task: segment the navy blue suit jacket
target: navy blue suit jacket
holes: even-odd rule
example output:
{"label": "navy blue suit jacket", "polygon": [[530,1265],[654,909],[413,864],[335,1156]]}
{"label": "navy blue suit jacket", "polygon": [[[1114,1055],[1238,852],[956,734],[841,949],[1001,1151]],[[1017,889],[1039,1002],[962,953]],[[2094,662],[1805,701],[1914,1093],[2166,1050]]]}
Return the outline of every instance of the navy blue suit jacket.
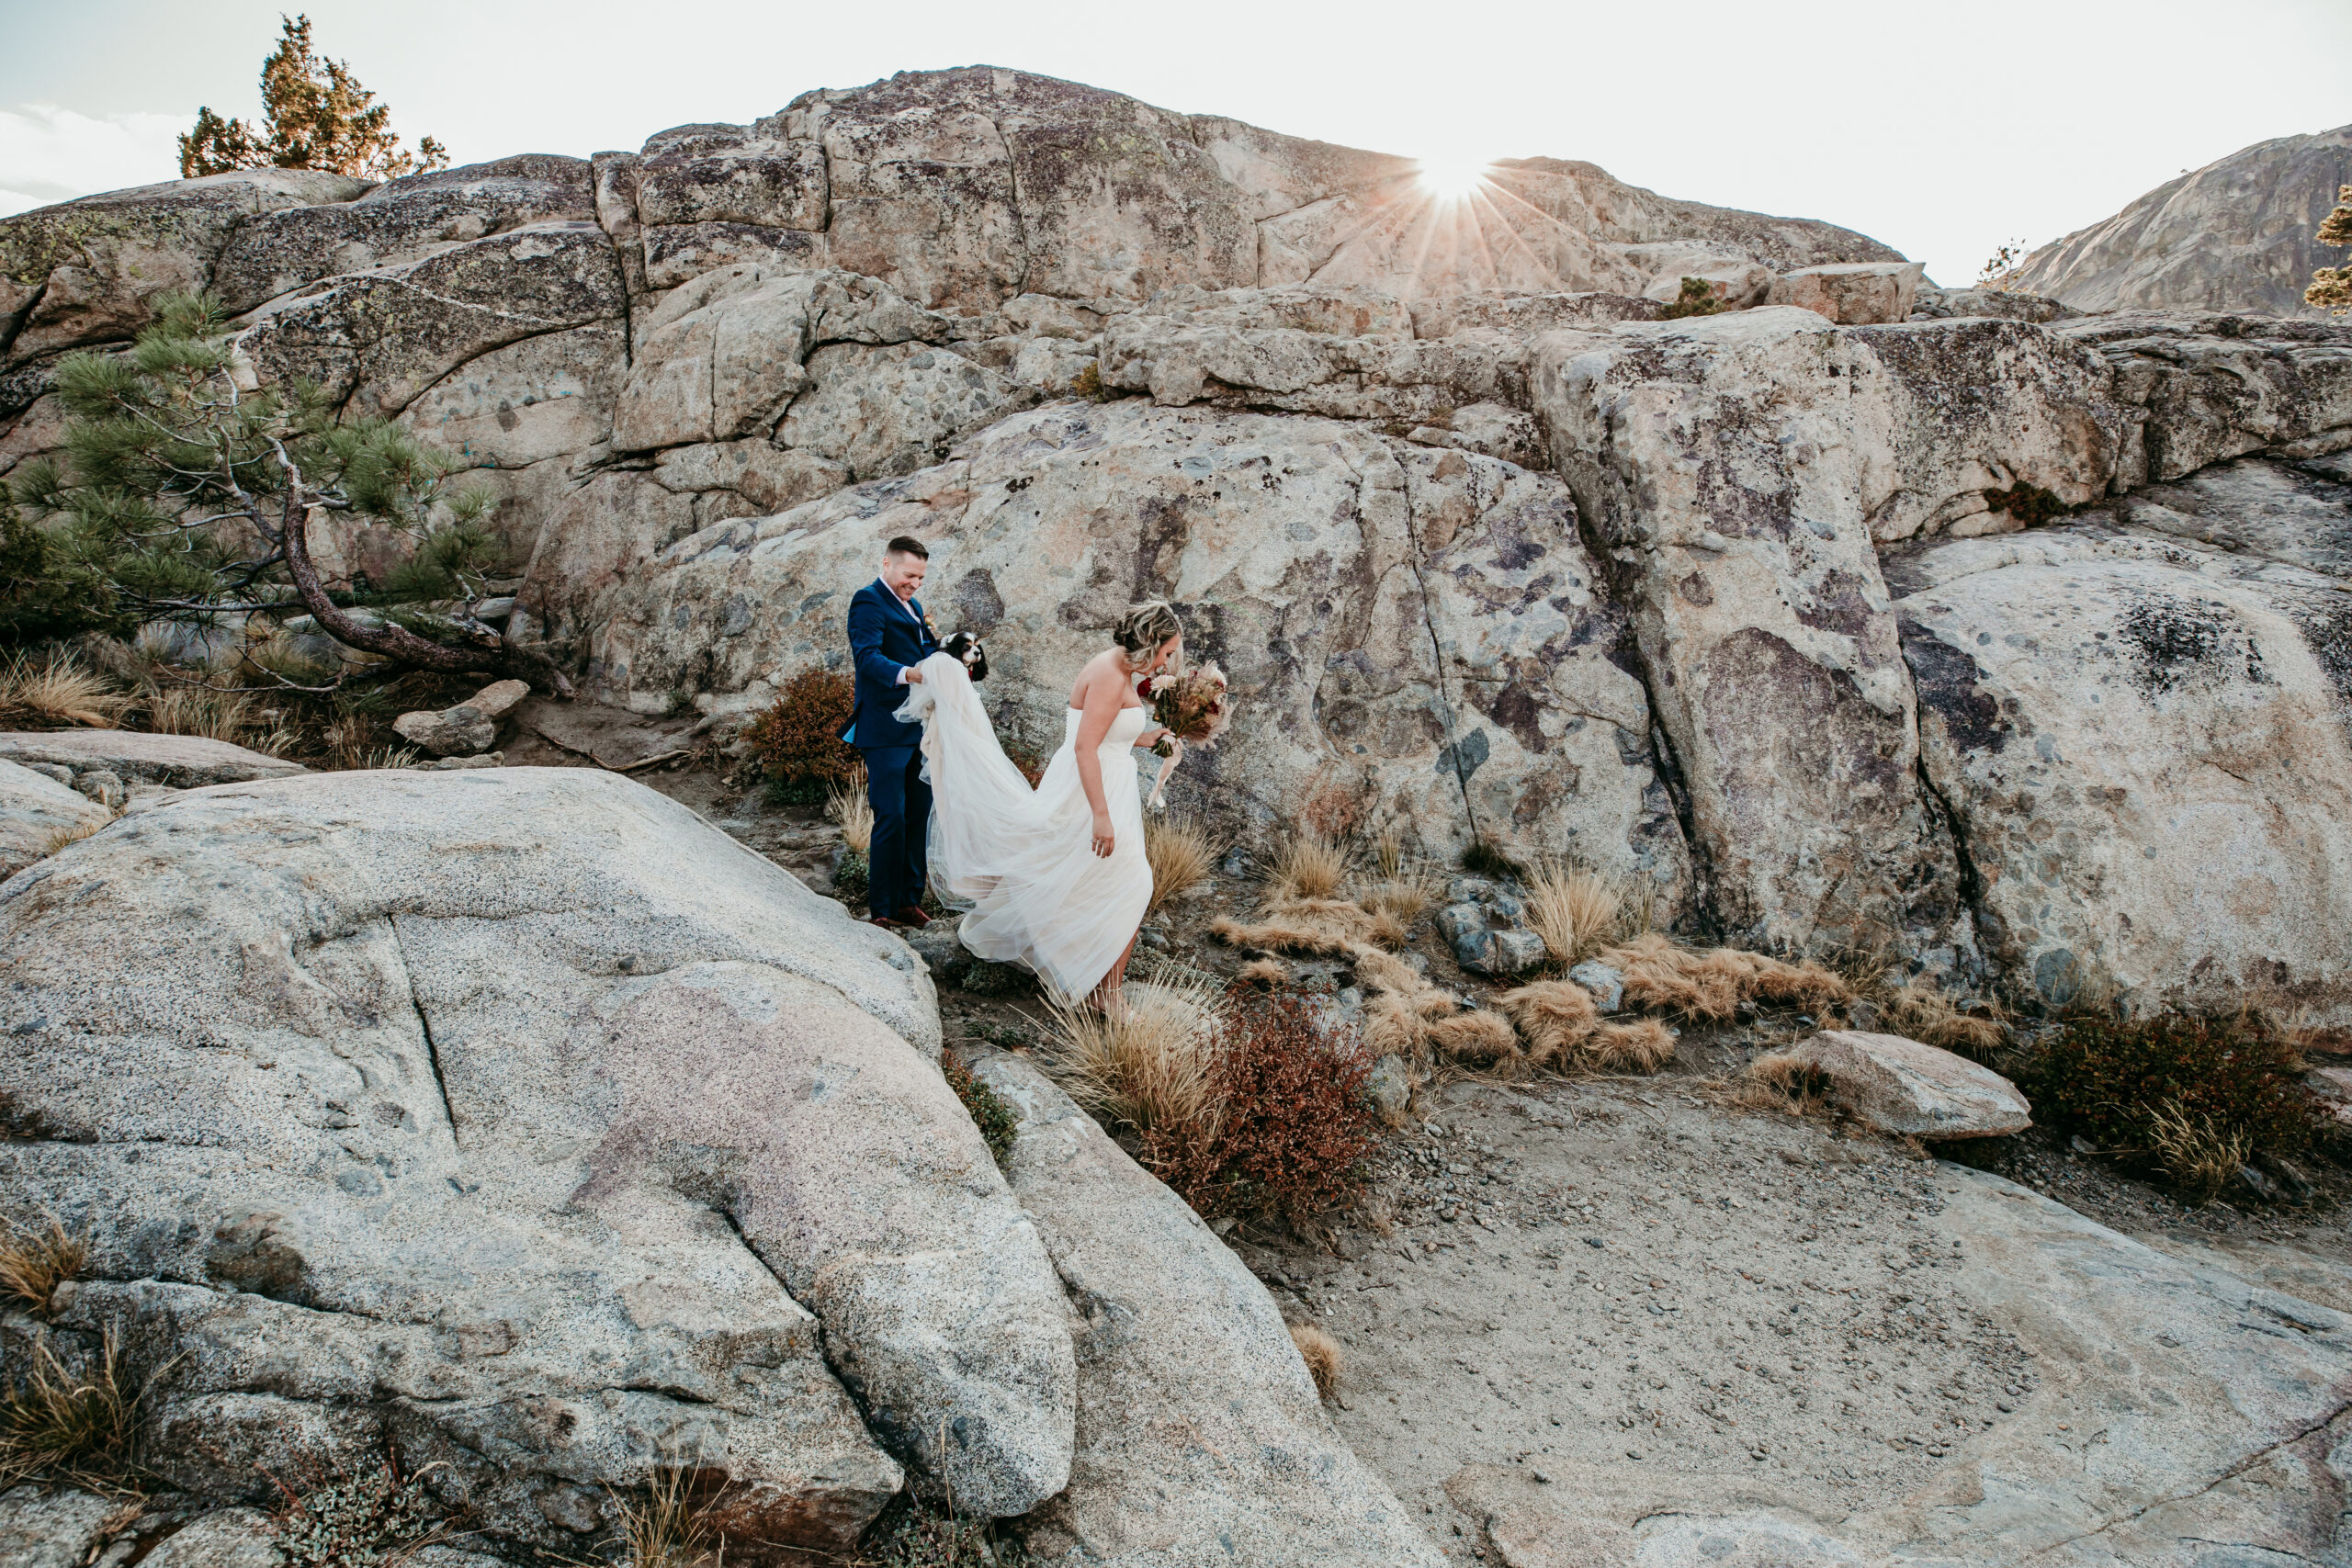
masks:
{"label": "navy blue suit jacket", "polygon": [[903,602],[877,579],[854,594],[848,615],[848,636],[855,670],[855,704],[850,728],[842,739],[865,749],[910,748],[920,743],[920,727],[900,722],[894,715],[907,696],[907,688],[899,683],[899,671],[939,650],[940,644],[924,623],[920,601]]}

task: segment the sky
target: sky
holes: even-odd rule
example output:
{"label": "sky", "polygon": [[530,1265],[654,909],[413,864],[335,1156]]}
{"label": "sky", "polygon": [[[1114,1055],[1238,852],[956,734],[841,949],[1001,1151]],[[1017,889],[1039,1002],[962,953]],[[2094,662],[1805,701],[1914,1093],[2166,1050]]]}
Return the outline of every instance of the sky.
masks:
{"label": "sky", "polygon": [[[1225,114],[1280,131],[1407,156],[1459,161],[1529,155],[1585,159],[1664,195],[1848,225],[1920,260],[1947,287],[1969,282],[2002,243],[2039,243],[2105,218],[2150,187],[2253,142],[2352,123],[2352,0],[2046,0],[1939,7],[1895,3],[1508,3],[1302,5],[1282,0],[1194,0],[1182,6],[934,3],[837,5],[416,0],[396,5],[311,0],[314,43],[376,91],[408,142],[431,133],[462,164],[521,152],[632,149],[672,124],[756,119],[812,87],[857,85],[901,70],[988,63],[1077,80],[1183,112]],[[177,175],[175,139],[204,104],[225,115],[258,116],[258,66],[277,35],[279,6],[241,0],[0,0],[0,214]]]}

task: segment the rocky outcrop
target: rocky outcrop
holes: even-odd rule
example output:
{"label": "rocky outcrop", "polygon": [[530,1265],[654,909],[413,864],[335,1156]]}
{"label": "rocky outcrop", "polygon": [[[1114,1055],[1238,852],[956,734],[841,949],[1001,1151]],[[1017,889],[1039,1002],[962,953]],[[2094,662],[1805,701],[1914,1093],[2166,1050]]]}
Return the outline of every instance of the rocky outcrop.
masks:
{"label": "rocky outcrop", "polygon": [[990,643],[989,696],[1004,730],[1046,748],[1059,744],[1068,678],[1125,603],[1164,595],[1185,615],[1193,656],[1220,661],[1239,697],[1233,734],[1179,770],[1177,799],[1249,821],[1286,822],[1317,790],[1336,790],[1436,853],[1453,853],[1476,830],[1526,854],[1571,851],[1618,874],[1651,878],[1661,898],[1679,898],[1686,873],[1680,836],[1648,751],[1648,713],[1638,681],[1620,665],[1624,619],[1608,604],[1577,532],[1575,504],[1558,480],[1487,457],[1417,445],[1337,422],[1167,408],[1129,400],[1101,409],[1066,402],[1000,422],[952,462],[896,481],[858,486],[765,520],[730,522],[684,538],[589,607],[593,677],[621,701],[685,686],[754,705],[836,644],[842,604],[894,534],[922,536],[933,551],[925,600],[943,629],[982,632]]}
{"label": "rocky outcrop", "polygon": [[51,1303],[55,1339],[76,1357],[116,1325],[140,1367],[164,1368],[153,1413],[159,1472],[196,1494],[259,1496],[264,1476],[379,1452],[386,1437],[492,1534],[560,1549],[602,1534],[608,1495],[670,1463],[724,1472],[720,1515],[734,1551],[844,1547],[913,1466],[968,1506],[1017,1514],[1063,1487],[1075,1397],[1065,1308],[1043,1247],[935,1066],[939,1028],[929,981],[910,954],[660,795],[605,773],[515,769],[449,773],[350,773],[219,786],[174,797],[0,886],[9,1218],[51,1211],[93,1236],[90,1269]]}
{"label": "rocky outcrop", "polygon": [[1926,778],[1950,809],[1976,886],[1982,941],[2032,994],[2054,1004],[2084,992],[2120,991],[2125,1004],[2222,1006],[2250,995],[2338,1015],[2352,997],[2352,486],[2307,468],[2239,462],[2108,505],[2066,525],[2003,537],[1939,543],[1890,559],[1905,654],[1917,689]]}
{"label": "rocky outcrop", "polygon": [[1334,1432],[1279,1311],[1264,1287],[1190,1208],[1141,1168],[1064,1094],[1022,1057],[990,1051],[975,1061],[974,1072],[1016,1111],[1020,1127],[1006,1166],[1015,1191],[1036,1224],[1078,1315],[1078,1432],[1069,1489],[1029,1521],[1029,1551],[1046,1561],[1078,1560],[1130,1568],[1246,1562],[1273,1568],[1432,1568],[1441,1560],[1393,1495]]}
{"label": "rocky outcrop", "polygon": [[[1922,289],[1917,265],[1846,230],[1668,200],[1569,161],[1504,160],[1465,198],[1443,200],[1406,160],[1299,140],[1019,73],[978,66],[808,94],[752,125],[686,125],[588,162],[532,155],[364,188],[266,175],[164,186],[0,221],[18,276],[59,277],[73,312],[16,296],[17,346],[0,349],[0,468],[55,449],[62,423],[44,378],[65,344],[119,341],[142,312],[133,275],[209,283],[232,304],[257,378],[301,374],[475,458],[519,575],[507,631],[581,667],[598,694],[642,709],[751,707],[800,668],[838,656],[838,604],[891,531],[933,541],[933,604],[996,643],[1003,718],[1040,747],[1059,738],[1059,681],[1119,602],[1145,591],[1174,595],[1240,683],[1247,740],[1193,759],[1179,796],[1238,826],[1273,825],[1318,791],[1348,794],[1442,854],[1476,838],[1649,879],[1668,912],[1738,940],[1809,950],[1889,941],[1939,973],[2030,953],[1965,838],[2019,797],[1968,802],[1922,727],[1922,677],[1882,558],[2066,526],[2121,538],[2154,570],[2154,535],[2216,547],[2197,572],[2241,584],[2254,560],[2326,575],[2340,558],[2301,464],[2352,448],[2352,333],[2329,322],[2172,310],[2086,315],[2043,292]],[[319,554],[336,581],[379,580],[406,546],[385,531],[326,528]],[[1705,279],[1730,314],[1660,321],[1686,276]],[[2246,962],[2297,926],[2230,938]],[[2284,948],[2270,955],[2300,975],[2334,962]],[[2290,819],[2307,801],[2254,795]],[[180,245],[167,268],[137,247]]]}
{"label": "rocky outcrop", "polygon": [[2011,279],[2015,287],[2090,311],[2173,310],[2266,312],[2287,316],[2323,314],[2301,301],[2315,269],[2338,264],[2342,253],[2317,244],[2313,236],[2352,174],[2352,125],[2315,134],[2285,137],[2251,146],[2156,187],[2110,218],[2034,250]]}
{"label": "rocky outcrop", "polygon": [[293,776],[308,771],[300,764],[204,736],[162,735],[123,730],[74,729],[66,730],[0,732],[0,760],[28,765],[61,767],[76,773],[103,769],[133,784],[153,784],[179,788]]}

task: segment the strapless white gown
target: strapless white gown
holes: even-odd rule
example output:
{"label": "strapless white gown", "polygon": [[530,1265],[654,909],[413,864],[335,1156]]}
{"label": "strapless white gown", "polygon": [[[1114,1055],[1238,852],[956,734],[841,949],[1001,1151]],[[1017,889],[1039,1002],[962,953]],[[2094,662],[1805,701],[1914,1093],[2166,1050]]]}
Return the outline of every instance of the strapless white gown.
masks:
{"label": "strapless white gown", "polygon": [[1152,881],[1143,845],[1143,810],[1132,746],[1148,721],[1142,707],[1121,712],[1100,747],[1102,782],[1115,843],[1109,858],[1091,853],[1092,818],[1077,769],[1076,738],[1081,714],[1066,708],[1065,738],[1035,791],[1004,753],[960,660],[939,653],[927,659],[898,716],[922,724],[922,753],[934,796],[927,838],[930,886],[944,904],[965,912],[958,932],[964,947],[981,959],[1021,964],[1034,972],[1052,998],[1069,1006],[1095,989],[1136,931],[1149,901]]}

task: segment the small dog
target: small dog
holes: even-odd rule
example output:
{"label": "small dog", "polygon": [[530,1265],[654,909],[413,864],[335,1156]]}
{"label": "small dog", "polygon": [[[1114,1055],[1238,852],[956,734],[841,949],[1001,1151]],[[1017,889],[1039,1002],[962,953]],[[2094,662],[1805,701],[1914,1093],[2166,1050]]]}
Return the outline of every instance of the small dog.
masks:
{"label": "small dog", "polygon": [[970,680],[976,683],[985,679],[988,668],[984,649],[979,638],[970,632],[960,631],[946,638],[941,645],[941,651],[957,658],[967,668]]}

